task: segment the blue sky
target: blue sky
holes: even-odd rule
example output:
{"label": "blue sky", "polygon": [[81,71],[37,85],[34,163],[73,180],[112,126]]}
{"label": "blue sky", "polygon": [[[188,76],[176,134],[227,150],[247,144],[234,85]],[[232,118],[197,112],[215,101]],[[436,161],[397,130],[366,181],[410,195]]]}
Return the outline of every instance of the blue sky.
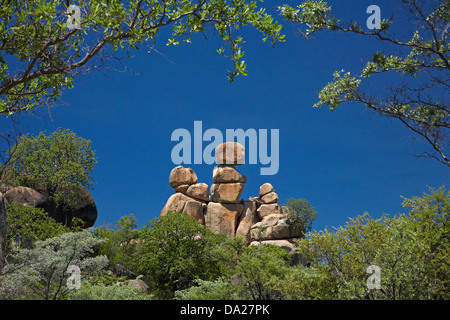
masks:
{"label": "blue sky", "polygon": [[[282,204],[290,198],[306,198],[319,213],[312,229],[320,230],[327,226],[341,226],[350,218],[368,211],[375,218],[384,213],[406,212],[401,206],[401,196],[411,197],[427,191],[427,186],[438,187],[450,181],[450,170],[435,160],[414,157],[428,148],[425,144],[411,140],[412,133],[396,121],[382,118],[358,105],[343,105],[332,113],[326,108],[316,109],[311,106],[317,102],[317,92],[331,80],[333,71],[342,69],[357,72],[376,50],[383,49],[378,42],[347,34],[322,33],[310,41],[299,37],[296,26],[283,22],[286,41],[273,47],[261,41],[262,35],[248,27],[242,33],[246,42],[244,48],[249,76],[237,78],[231,85],[226,78],[226,70],[231,68],[231,62],[215,52],[222,45],[217,36],[208,32],[206,41],[202,36],[194,37],[194,44],[165,47],[167,32],[162,31],[156,45],[159,52],[147,53],[147,49],[132,52],[133,58],[123,62],[139,74],[112,72],[106,73],[92,72],[75,81],[75,88],[63,93],[64,105],[52,108],[52,118],[25,120],[23,129],[27,132],[52,131],[57,127],[67,128],[92,142],[99,161],[92,175],[97,183],[91,192],[98,207],[97,226],[115,222],[122,216],[134,213],[140,226],[156,217],[173,191],[168,182],[169,173],[176,165],[171,162],[171,150],[177,143],[170,140],[174,129],[185,128],[193,134],[194,121],[202,121],[203,129],[216,128],[225,133],[225,129],[280,129],[280,165],[278,173],[272,176],[260,176],[260,165],[243,165],[237,169],[249,178],[241,198],[258,195],[260,184],[271,182]],[[366,26],[366,8],[372,4],[380,5],[382,16],[401,15],[400,6],[389,1],[329,1],[338,14]],[[191,165],[201,182],[212,184],[213,165]],[[267,1],[263,4],[273,13],[277,5],[285,3],[295,4],[301,1]],[[394,26],[400,35],[407,30],[401,23]],[[383,90],[383,82],[376,89]]]}

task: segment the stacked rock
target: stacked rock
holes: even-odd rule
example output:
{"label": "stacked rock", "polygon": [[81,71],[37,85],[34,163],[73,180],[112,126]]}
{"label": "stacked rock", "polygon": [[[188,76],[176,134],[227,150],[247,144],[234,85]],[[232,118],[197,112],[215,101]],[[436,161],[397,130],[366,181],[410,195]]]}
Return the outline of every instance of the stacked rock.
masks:
{"label": "stacked rock", "polygon": [[197,220],[202,224],[204,224],[204,214],[206,210],[206,204],[209,200],[209,186],[205,183],[198,183],[198,179],[196,173],[190,168],[185,168],[182,166],[178,166],[171,170],[169,177],[169,183],[176,193],[171,196],[164,207],[161,211],[160,216],[163,216],[170,211],[186,213],[193,219]]}
{"label": "stacked rock", "polygon": [[198,221],[212,231],[230,236],[243,236],[247,238],[250,246],[257,245],[276,245],[288,250],[294,263],[305,263],[302,257],[294,251],[297,245],[292,239],[303,236],[303,230],[299,230],[292,222],[291,215],[278,204],[278,196],[273,187],[270,183],[264,183],[260,188],[258,197],[252,197],[246,201],[240,200],[247,178],[234,167],[244,163],[245,155],[245,148],[237,142],[225,142],[216,148],[217,165],[213,170],[213,183],[209,191],[207,183],[198,183],[197,175],[192,169],[179,166],[172,170],[169,177],[169,184],[176,191],[168,200],[161,212],[161,217],[169,211],[186,213],[192,218]]}
{"label": "stacked rock", "polygon": [[244,207],[240,202],[240,197],[244,188],[244,185],[247,181],[246,177],[238,172],[235,166],[242,165],[245,161],[245,149],[241,144],[233,142],[226,142],[216,146],[216,158],[218,166],[213,169],[213,183],[211,186],[211,200],[208,204],[205,217],[205,225],[212,231],[216,233],[223,233],[231,236],[235,235],[239,219]]}
{"label": "stacked rock", "polygon": [[298,237],[302,236],[302,231],[293,224],[288,211],[284,212],[281,206],[277,203],[278,199],[278,195],[274,191],[273,186],[269,183],[265,183],[260,188],[259,197],[255,200],[260,202],[257,212],[260,221],[252,225],[250,232],[252,239],[257,241],[274,240],[286,239]]}

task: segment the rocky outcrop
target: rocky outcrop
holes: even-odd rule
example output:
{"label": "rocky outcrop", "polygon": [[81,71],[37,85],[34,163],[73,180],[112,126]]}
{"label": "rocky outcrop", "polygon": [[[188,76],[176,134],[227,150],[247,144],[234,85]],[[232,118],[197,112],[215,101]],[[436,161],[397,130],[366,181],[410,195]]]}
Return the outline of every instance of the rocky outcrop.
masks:
{"label": "rocky outcrop", "polygon": [[92,196],[85,188],[80,185],[79,188],[79,194],[75,202],[68,204],[65,206],[57,206],[51,198],[42,191],[23,186],[14,187],[10,186],[7,190],[4,195],[8,203],[18,203],[44,209],[50,217],[67,226],[71,226],[73,218],[80,218],[83,222],[82,228],[88,228],[94,225],[97,218],[97,208]]}
{"label": "rocky outcrop", "polygon": [[179,166],[173,169],[169,176],[169,184],[176,191],[167,201],[160,213],[161,217],[171,211],[187,213],[193,219],[198,221],[212,231],[230,236],[243,236],[247,238],[249,245],[276,245],[288,250],[294,263],[303,263],[302,258],[295,253],[296,244],[293,239],[302,237],[304,232],[294,225],[288,212],[283,212],[283,208],[278,203],[279,198],[271,183],[265,183],[259,187],[259,197],[250,197],[248,201],[240,199],[244,186],[247,182],[247,178],[234,167],[244,163],[245,155],[245,150],[243,146],[234,142],[226,142],[216,147],[216,157],[218,165],[213,169],[212,179],[213,183],[209,189],[207,183],[198,183],[196,174],[192,169]]}

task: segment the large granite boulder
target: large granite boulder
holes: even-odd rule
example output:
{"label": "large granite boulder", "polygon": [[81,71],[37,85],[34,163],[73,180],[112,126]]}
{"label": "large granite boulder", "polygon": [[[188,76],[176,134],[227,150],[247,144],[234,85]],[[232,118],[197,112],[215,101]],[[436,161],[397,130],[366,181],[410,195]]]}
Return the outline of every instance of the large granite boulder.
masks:
{"label": "large granite boulder", "polygon": [[242,192],[244,188],[244,183],[236,182],[238,183],[225,183],[215,184],[211,185],[211,199],[213,202],[226,203],[235,203],[239,202]]}
{"label": "large granite boulder", "polygon": [[227,166],[222,165],[214,167],[213,172],[213,181],[215,184],[222,183],[229,183],[238,182],[245,183],[247,182],[247,178],[243,175],[237,171],[237,169],[232,166]]}
{"label": "large granite boulder", "polygon": [[239,143],[235,142],[225,142],[218,145],[215,150],[216,154],[216,158],[217,164],[222,165],[241,165],[245,163],[245,149],[243,145]]}
{"label": "large granite boulder", "polygon": [[97,208],[92,196],[83,186],[78,185],[79,190],[77,196],[64,206],[59,206],[46,194],[41,190],[36,190],[32,188],[22,186],[12,187],[5,192],[5,197],[8,203],[18,203],[44,209],[50,217],[67,226],[71,226],[73,218],[77,218],[81,219],[83,223],[81,227],[86,228],[93,226],[97,218]]}
{"label": "large granite boulder", "polygon": [[181,185],[189,185],[197,183],[197,176],[194,171],[190,168],[186,168],[182,166],[177,166],[170,172],[169,179],[169,185],[173,188],[175,188]]}
{"label": "large granite boulder", "polygon": [[226,234],[230,236],[234,236],[238,221],[243,209],[243,205],[238,203],[221,203],[209,202],[207,208],[205,218],[205,226],[215,233],[219,233]]}
{"label": "large granite boulder", "polygon": [[256,203],[253,201],[243,201],[243,210],[238,222],[238,226],[236,230],[236,236],[247,236],[250,232],[252,226],[256,223],[260,221],[260,219],[256,211]]}

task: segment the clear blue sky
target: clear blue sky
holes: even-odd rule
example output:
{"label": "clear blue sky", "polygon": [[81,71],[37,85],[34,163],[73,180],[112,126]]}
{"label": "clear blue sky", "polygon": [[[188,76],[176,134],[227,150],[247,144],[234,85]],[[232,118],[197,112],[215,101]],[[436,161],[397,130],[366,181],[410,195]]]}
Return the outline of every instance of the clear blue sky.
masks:
{"label": "clear blue sky", "polygon": [[[63,94],[64,105],[52,109],[53,124],[49,119],[32,119],[23,124],[27,132],[37,133],[42,130],[52,132],[56,127],[69,128],[78,135],[92,141],[99,161],[92,175],[97,183],[91,192],[98,207],[98,218],[95,226],[116,221],[122,216],[134,213],[140,226],[156,217],[173,191],[168,182],[169,174],[174,165],[171,160],[171,151],[177,142],[171,142],[171,133],[178,128],[186,128],[193,134],[194,120],[202,121],[204,130],[215,127],[225,133],[225,129],[280,129],[280,169],[274,176],[260,176],[260,165],[245,165],[238,168],[248,179],[242,198],[258,195],[260,184],[271,182],[282,204],[289,198],[305,198],[320,212],[312,228],[320,230],[327,226],[342,226],[347,220],[367,211],[375,218],[385,213],[406,212],[401,206],[401,196],[410,197],[427,192],[427,186],[438,187],[449,182],[450,170],[432,159],[419,159],[414,156],[429,147],[410,138],[413,134],[397,121],[382,118],[366,110],[360,105],[343,105],[334,112],[311,107],[317,100],[317,93],[330,79],[334,70],[358,71],[376,50],[381,50],[380,43],[352,35],[321,34],[308,41],[298,35],[296,26],[284,23],[283,31],[287,40],[273,47],[261,41],[261,35],[248,27],[243,32],[246,43],[244,48],[249,76],[237,78],[232,85],[227,81],[226,70],[232,67],[230,61],[215,53],[221,44],[219,38],[208,32],[206,41],[202,36],[194,37],[194,43],[166,48],[163,31],[156,47],[164,56],[154,52],[148,54],[146,49],[131,52],[135,56],[123,63],[140,74],[111,72],[104,74],[93,72],[76,80],[75,88]],[[354,20],[365,26],[367,17],[366,8],[372,4],[380,5],[382,16],[401,15],[400,4],[389,1],[340,1],[328,1],[345,19]],[[213,165],[189,165],[196,171],[200,182],[211,184]],[[276,5],[286,3],[295,4],[301,1],[267,1],[263,4],[274,14]],[[399,32],[405,31],[404,26],[395,24]],[[383,82],[377,89],[383,90]]]}

